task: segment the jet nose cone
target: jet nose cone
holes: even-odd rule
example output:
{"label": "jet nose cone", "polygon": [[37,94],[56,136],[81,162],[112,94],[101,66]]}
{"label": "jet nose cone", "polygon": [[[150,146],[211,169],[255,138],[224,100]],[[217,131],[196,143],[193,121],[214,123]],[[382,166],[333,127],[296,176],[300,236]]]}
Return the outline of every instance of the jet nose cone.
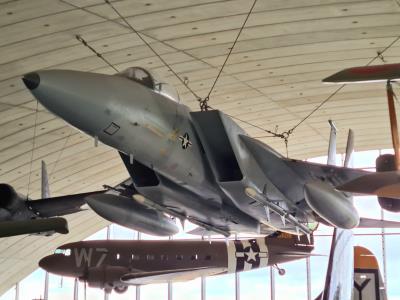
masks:
{"label": "jet nose cone", "polygon": [[32,90],[38,87],[40,83],[40,78],[38,74],[34,72],[26,74],[25,74],[23,78],[22,79],[24,83],[28,89]]}

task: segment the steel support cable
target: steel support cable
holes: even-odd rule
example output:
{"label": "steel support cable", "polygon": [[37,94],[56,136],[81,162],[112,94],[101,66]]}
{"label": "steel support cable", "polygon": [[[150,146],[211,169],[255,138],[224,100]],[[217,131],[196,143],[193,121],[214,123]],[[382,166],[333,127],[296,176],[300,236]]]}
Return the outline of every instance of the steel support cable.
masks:
{"label": "steel support cable", "polygon": [[[276,137],[284,139],[287,155],[288,153],[288,141],[290,136],[298,126],[299,126],[316,112],[343,88],[346,84],[342,85],[331,94],[316,107],[305,117],[289,130],[278,133],[265,129],[261,127],[228,114],[227,115],[235,119],[245,123],[250,126],[255,127],[272,135],[270,136],[260,136],[255,138]],[[196,95],[195,96],[200,103],[200,107],[209,108],[213,108],[208,105],[209,96],[215,86],[217,81],[220,76],[227,61],[238,39],[240,34],[244,27],[257,1],[255,0],[237,37],[227,56],[223,65],[219,72],[210,92],[206,98],[202,99]],[[193,93],[193,91],[189,87],[171,68],[155,51],[142,37],[140,33],[134,29],[118,11],[114,7],[108,0],[105,0],[113,9],[127,25],[130,28],[137,34],[140,38],[155,54],[174,74],[189,91]],[[369,65],[378,58],[383,56],[381,55],[393,46],[400,38],[400,35],[366,64]],[[64,0],[59,1],[72,5]],[[76,7],[82,9],[86,11],[83,7]]]}
{"label": "steel support cable", "polygon": [[200,104],[200,107],[202,111],[207,111],[209,107],[208,104],[209,98],[216,85],[231,54],[242,32],[245,27],[248,20],[258,0],[254,0],[254,1],[248,13],[247,14],[245,19],[227,55],[209,91],[207,95],[204,99],[199,100]]}
{"label": "steel support cable", "polygon": [[72,128],[68,126],[70,130],[68,135],[65,139],[64,143],[60,151],[59,152],[58,156],[55,162],[54,163],[53,167],[51,171],[48,175],[49,181],[51,177],[52,176],[56,169],[56,167],[61,158],[62,155],[71,136],[73,132],[73,130]]}
{"label": "steel support cable", "polygon": [[[330,100],[346,86],[346,84],[342,84],[326,98],[312,110],[307,115],[291,128],[278,134],[274,134],[273,133],[274,137],[279,137],[283,139],[285,143],[287,155],[288,155],[288,143],[290,135],[296,130],[298,126],[299,126],[309,118],[324,105]],[[366,65],[367,67],[371,64],[377,59],[382,57],[382,54],[392,47],[394,44],[400,40],[400,36],[399,36],[395,39],[387,46],[381,51],[378,52],[376,56],[371,59]],[[269,137],[271,136],[259,136],[255,138],[260,138]],[[261,128],[258,126],[254,126],[252,127]],[[267,133],[271,133],[269,131],[265,130]],[[251,123],[247,124],[251,125]]]}
{"label": "steel support cable", "polygon": [[113,10],[129,28],[137,35],[140,39],[159,59],[176,77],[188,90],[197,100],[201,99],[187,84],[171,67],[162,57],[160,54],[159,55],[150,44],[150,43],[146,41],[138,31],[127,21],[125,17],[120,14],[120,13],[109,0],[104,0]]}
{"label": "steel support cable", "polygon": [[[140,34],[156,41],[162,44],[186,55],[207,65],[212,68],[216,69],[216,67],[205,61],[196,57],[189,53],[183,50],[175,48],[174,46],[142,32]],[[121,23],[116,21],[117,20],[107,18],[95,12],[89,10],[84,7],[81,7],[64,0],[58,0],[61,2],[71,6],[77,9],[79,9],[103,19],[116,24],[125,28],[130,28],[130,26]],[[262,136],[265,137],[277,137],[285,139],[284,134],[277,134],[276,130],[275,132],[259,127],[249,122],[243,120],[237,117],[227,114],[229,116],[237,120],[271,134],[271,136]],[[230,76],[236,80],[242,82],[229,73],[225,75]],[[189,91],[189,87],[184,80],[184,85]],[[254,88],[244,82],[241,83],[245,84],[252,89]],[[97,56],[97,52],[92,48],[91,49]],[[263,93],[257,90],[260,94],[265,96]],[[199,102],[203,100],[199,97],[198,99]],[[215,109],[208,105],[207,108]],[[99,57],[104,60],[104,57],[100,56]]]}
{"label": "steel support cable", "polygon": [[[343,84],[338,88],[324,100],[308,114],[302,119],[294,126],[290,129],[284,133],[288,134],[288,135],[292,134],[294,130],[310,117],[317,111],[325,104],[330,100],[341,90],[347,85]],[[366,65],[367,67],[377,59],[382,57],[382,54],[392,47],[396,42],[400,40],[400,36],[399,36],[394,40],[386,47],[381,51],[378,52],[376,56],[371,59]]]}
{"label": "steel support cable", "polygon": [[80,42],[86,47],[90,50],[98,57],[103,60],[106,64],[117,72],[119,72],[119,70],[105,58],[102,54],[98,52],[92,47],[91,47],[83,37],[79,35],[75,35],[76,39]]}

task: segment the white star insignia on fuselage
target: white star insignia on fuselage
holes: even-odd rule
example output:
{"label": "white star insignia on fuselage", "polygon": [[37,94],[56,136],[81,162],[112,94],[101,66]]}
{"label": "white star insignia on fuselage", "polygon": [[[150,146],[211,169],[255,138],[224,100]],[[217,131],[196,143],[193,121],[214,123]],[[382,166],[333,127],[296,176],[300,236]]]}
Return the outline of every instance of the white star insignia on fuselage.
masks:
{"label": "white star insignia on fuselage", "polygon": [[192,142],[190,141],[189,134],[187,133],[183,134],[185,135],[179,136],[180,141],[181,139],[181,144],[183,149],[187,149],[188,147],[192,146]]}
{"label": "white star insignia on fuselage", "polygon": [[260,254],[258,252],[254,252],[252,248],[250,246],[250,249],[246,252],[244,252],[247,257],[246,261],[248,262],[255,261],[256,261],[256,255]]}

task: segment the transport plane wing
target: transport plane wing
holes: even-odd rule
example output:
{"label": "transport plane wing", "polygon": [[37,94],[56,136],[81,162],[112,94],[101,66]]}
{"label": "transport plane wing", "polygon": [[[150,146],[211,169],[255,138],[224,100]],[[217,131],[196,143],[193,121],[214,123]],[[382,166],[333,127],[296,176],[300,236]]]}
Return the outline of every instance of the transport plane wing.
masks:
{"label": "transport plane wing", "polygon": [[219,267],[201,267],[203,268],[181,269],[174,269],[161,271],[132,273],[121,276],[121,282],[130,285],[141,285],[163,283],[171,281],[178,282],[187,281],[195,279],[204,276],[209,276],[226,273],[226,269]]}

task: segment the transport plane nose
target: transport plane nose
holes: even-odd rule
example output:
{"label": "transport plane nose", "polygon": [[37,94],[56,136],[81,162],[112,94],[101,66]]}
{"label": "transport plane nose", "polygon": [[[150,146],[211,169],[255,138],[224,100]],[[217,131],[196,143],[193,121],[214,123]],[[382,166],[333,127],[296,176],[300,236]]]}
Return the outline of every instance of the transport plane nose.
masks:
{"label": "transport plane nose", "polygon": [[51,273],[62,276],[82,276],[82,272],[74,267],[75,266],[71,265],[71,261],[66,259],[68,257],[66,257],[62,255],[53,255],[55,254],[44,257],[40,260],[38,264],[40,268],[41,268],[50,273]]}
{"label": "transport plane nose", "polygon": [[47,256],[41,259],[38,264],[40,265],[38,266],[46,271],[53,273],[54,271],[54,265],[55,261],[52,255],[48,256]]}
{"label": "transport plane nose", "polygon": [[40,82],[40,78],[38,74],[34,72],[26,74],[25,74],[23,78],[22,79],[24,83],[28,89],[33,90],[39,86]]}

